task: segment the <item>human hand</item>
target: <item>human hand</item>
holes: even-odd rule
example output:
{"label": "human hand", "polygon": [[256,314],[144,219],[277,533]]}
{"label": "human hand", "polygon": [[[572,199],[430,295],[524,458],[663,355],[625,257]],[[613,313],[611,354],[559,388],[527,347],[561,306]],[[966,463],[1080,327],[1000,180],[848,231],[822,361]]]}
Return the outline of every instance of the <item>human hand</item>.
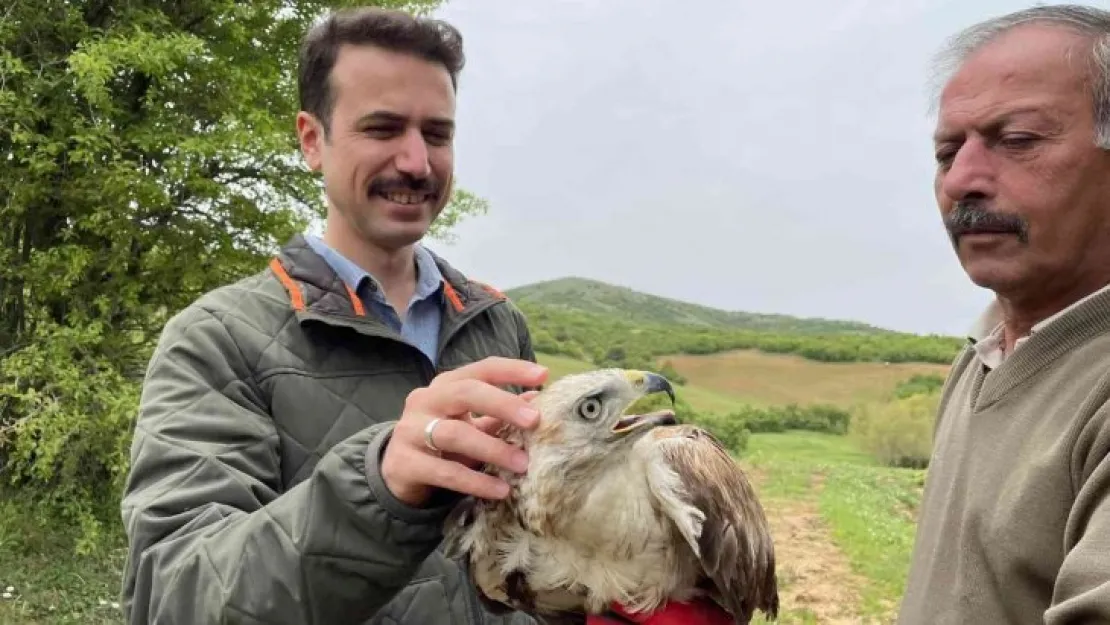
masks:
{"label": "human hand", "polygon": [[712,601],[705,599],[689,602],[669,602],[652,613],[631,613],[616,604],[610,608],[618,618],[593,615],[587,617],[585,625],[733,625],[734,618]]}
{"label": "human hand", "polygon": [[[501,385],[540,386],[547,376],[547,369],[530,361],[490,357],[438,376],[427,386],[415,390],[408,395],[403,413],[395,426],[381,461],[381,476],[387,487],[396,498],[410,506],[420,506],[428,500],[437,487],[489,499],[505,498],[510,488],[505,481],[479,471],[483,464],[493,464],[522,474],[527,468],[526,453],[493,435],[506,423],[525,429],[532,429],[538,424],[539,414],[528,402],[534,393],[518,395],[496,388]],[[440,453],[428,446],[425,437],[425,428],[436,419],[431,440]]]}

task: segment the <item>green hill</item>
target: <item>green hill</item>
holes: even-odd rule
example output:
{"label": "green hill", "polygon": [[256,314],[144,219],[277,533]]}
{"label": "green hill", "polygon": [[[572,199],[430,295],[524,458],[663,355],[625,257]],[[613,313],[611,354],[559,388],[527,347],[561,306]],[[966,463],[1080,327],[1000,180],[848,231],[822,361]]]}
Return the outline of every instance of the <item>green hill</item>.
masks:
{"label": "green hill", "polygon": [[535,349],[542,353],[567,356],[601,366],[653,366],[661,360],[677,354],[702,355],[738,350],[755,350],[766,353],[791,354],[818,362],[951,363],[963,342],[957,338],[888,332],[857,333],[839,332],[828,333],[757,330],[677,323],[631,322],[629,314],[620,312],[606,313],[586,312],[531,302],[516,302],[528,319]]}
{"label": "green hill", "polygon": [[507,293],[516,303],[537,305],[557,309],[608,316],[618,316],[628,323],[659,324],[665,325],[676,324],[714,328],[735,329],[791,334],[867,334],[886,333],[883,329],[859,322],[813,318],[802,318],[778,314],[766,314],[723,310],[641,292],[626,287],[578,277],[568,277],[511,288]]}

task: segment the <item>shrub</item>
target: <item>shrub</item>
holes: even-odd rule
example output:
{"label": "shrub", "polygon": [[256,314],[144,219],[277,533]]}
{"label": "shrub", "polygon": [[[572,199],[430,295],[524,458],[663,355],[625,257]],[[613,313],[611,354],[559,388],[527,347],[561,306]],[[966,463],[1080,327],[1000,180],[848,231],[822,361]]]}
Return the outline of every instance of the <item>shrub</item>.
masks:
{"label": "shrub", "polygon": [[751,433],[782,432],[790,430],[803,430],[834,434],[846,434],[851,420],[850,412],[835,406],[818,404],[803,406],[791,404],[786,406],[766,407],[746,407],[729,415],[729,419],[742,422]]}
{"label": "shrub", "polygon": [[709,431],[728,449],[736,455],[741,455],[747,450],[750,439],[751,433],[744,421],[736,419],[731,416],[723,416],[713,413],[705,413],[697,416],[695,423]]}
{"label": "shrub", "polygon": [[[679,395],[674,406],[676,417],[680,423],[689,423],[704,428],[720,440],[723,445],[736,455],[742,454],[747,448],[750,432],[743,421],[727,416],[722,416],[715,413],[701,412],[695,410]],[[669,399],[665,395],[655,394],[644,398],[634,403],[626,412],[630,414],[643,413],[670,407]]]}
{"label": "shrub", "polygon": [[89,325],[82,328],[51,327],[43,332],[44,339],[0,360],[0,474],[9,485],[34,495],[30,498],[48,514],[56,514],[79,530],[76,544],[80,554],[94,551],[106,530],[118,522],[117,493],[121,490],[128,465],[131,422],[139,400],[139,381],[121,374],[117,363],[95,352],[101,336],[99,326]]}
{"label": "shrub", "polygon": [[689,381],[686,377],[682,375],[674,368],[673,364],[669,359],[660,364],[657,372],[665,377],[674,384],[680,386],[684,385]]}
{"label": "shrub", "polygon": [[919,394],[927,394],[938,391],[942,388],[945,378],[942,376],[934,374],[916,374],[907,380],[897,385],[893,393],[895,398],[903,398]]}
{"label": "shrub", "polygon": [[860,406],[850,427],[850,434],[864,450],[872,454],[881,462],[889,466],[922,469],[928,466],[932,448],[932,438],[936,412],[940,395],[939,391],[913,394],[886,402]]}

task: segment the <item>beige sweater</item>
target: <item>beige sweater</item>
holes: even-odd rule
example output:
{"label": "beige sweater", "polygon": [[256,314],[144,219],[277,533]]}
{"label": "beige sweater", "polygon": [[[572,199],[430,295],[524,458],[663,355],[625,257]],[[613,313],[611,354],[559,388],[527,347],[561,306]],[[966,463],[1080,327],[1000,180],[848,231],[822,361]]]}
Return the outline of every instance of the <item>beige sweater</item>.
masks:
{"label": "beige sweater", "polygon": [[1084,301],[1029,338],[993,371],[985,368],[970,346],[957,358],[942,397],[913,558],[899,620],[900,625],[985,624],[1003,623],[1056,625],[1110,622],[1110,333],[1110,294],[1109,290]]}

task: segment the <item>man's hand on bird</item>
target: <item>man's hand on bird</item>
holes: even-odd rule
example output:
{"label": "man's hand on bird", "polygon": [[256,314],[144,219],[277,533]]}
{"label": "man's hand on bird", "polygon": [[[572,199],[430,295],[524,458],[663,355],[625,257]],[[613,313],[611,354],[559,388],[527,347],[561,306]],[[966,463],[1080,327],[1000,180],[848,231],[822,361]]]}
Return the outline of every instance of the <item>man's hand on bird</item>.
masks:
{"label": "man's hand on bird", "polygon": [[499,478],[481,472],[481,467],[488,463],[519,473],[526,472],[528,459],[525,452],[497,438],[494,434],[506,423],[525,429],[535,428],[539,421],[539,413],[528,403],[534,393],[519,395],[502,390],[498,386],[540,387],[548,375],[547,369],[529,361],[491,357],[439,375],[426,387],[417,389],[408,395],[403,413],[396,424],[382,457],[380,471],[386,486],[395,497],[412,506],[424,505],[437,487],[489,499],[503,498],[509,494],[509,485]]}
{"label": "man's hand on bird", "polygon": [[637,613],[629,612],[617,604],[610,608],[617,618],[591,615],[587,617],[585,625],[733,625],[734,618],[719,606],[707,599],[690,602],[671,602],[650,613]]}

